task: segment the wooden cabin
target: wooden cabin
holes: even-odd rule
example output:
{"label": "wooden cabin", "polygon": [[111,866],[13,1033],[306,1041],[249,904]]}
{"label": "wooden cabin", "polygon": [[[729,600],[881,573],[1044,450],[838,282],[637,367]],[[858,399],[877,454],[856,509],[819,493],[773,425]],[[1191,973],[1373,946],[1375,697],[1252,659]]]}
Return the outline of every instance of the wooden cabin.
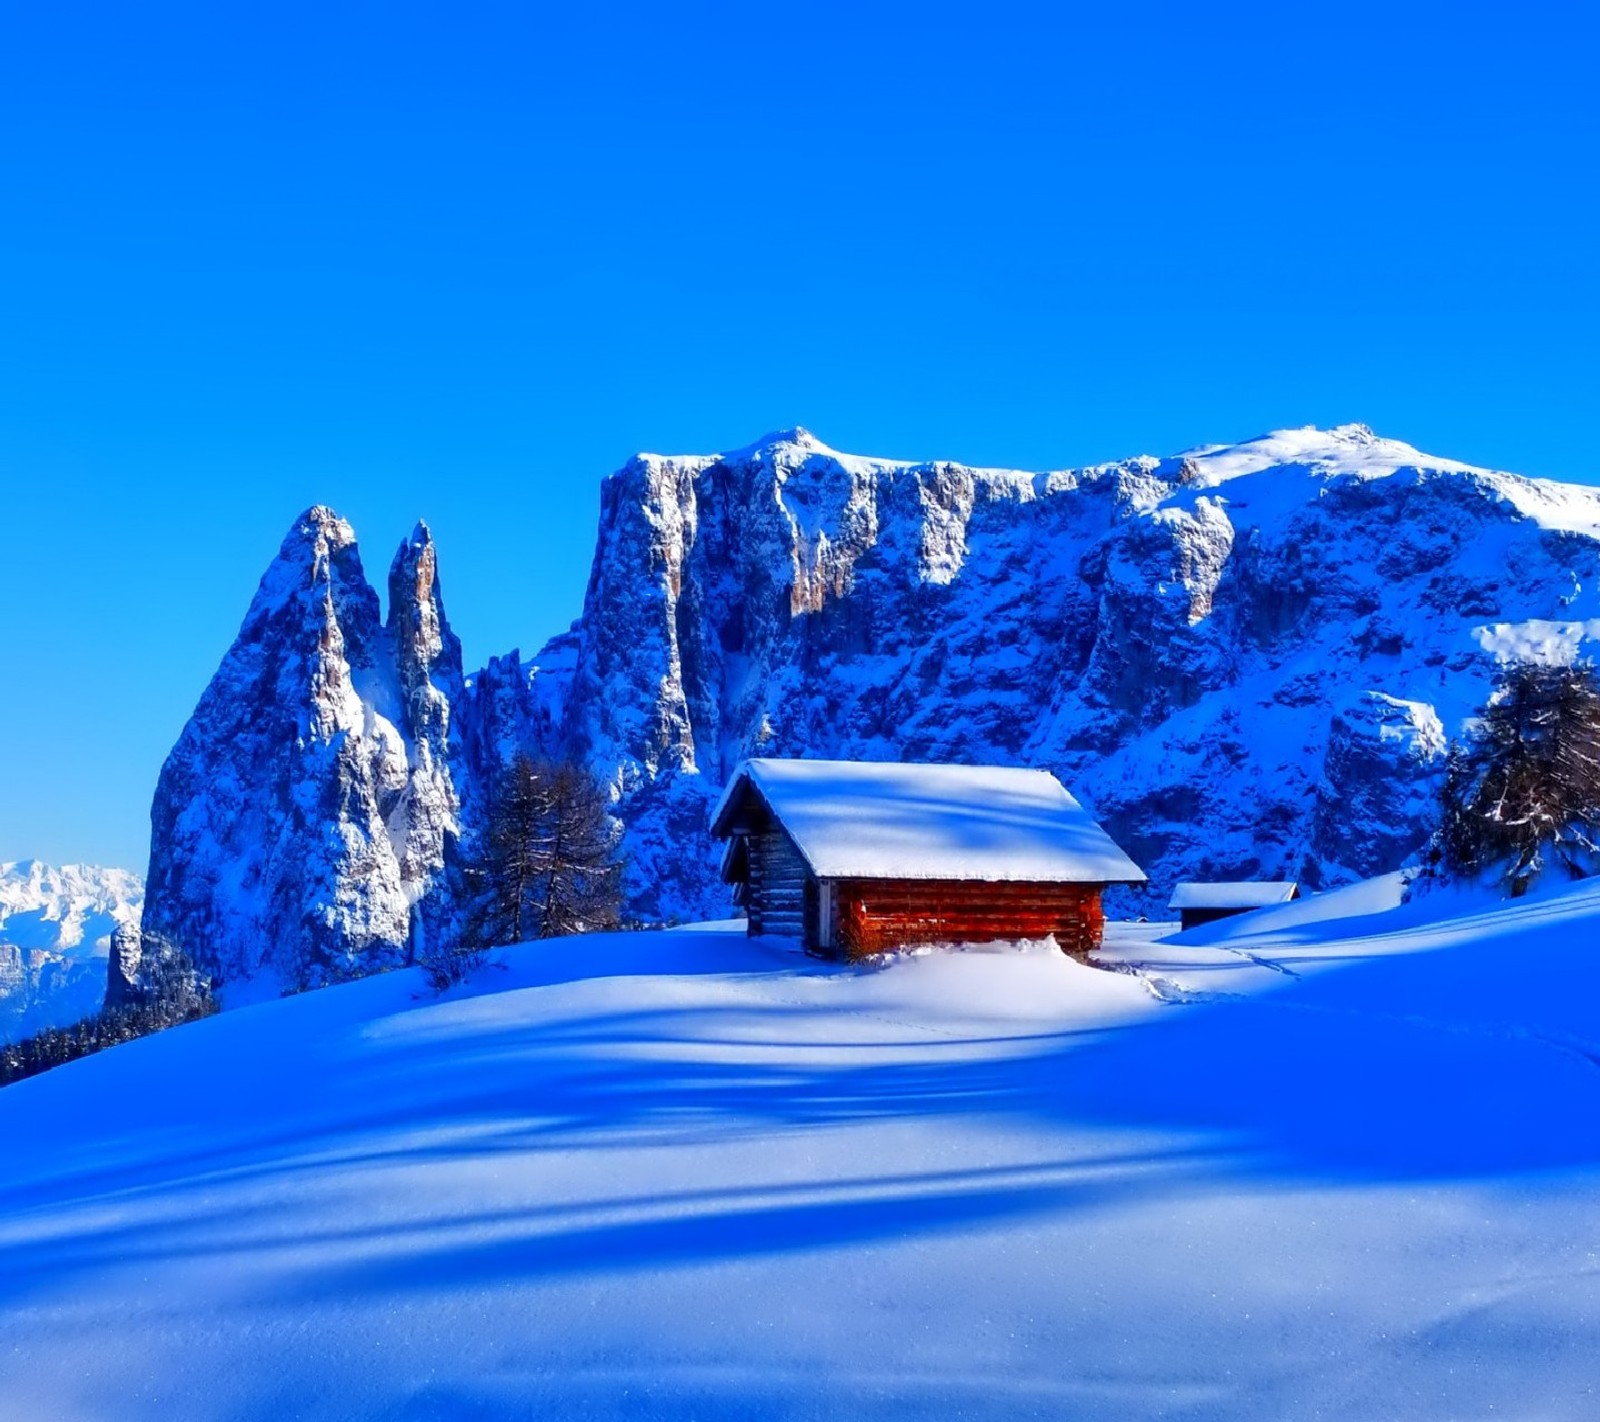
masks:
{"label": "wooden cabin", "polygon": [[1181,883],[1176,886],[1168,908],[1179,912],[1183,930],[1261,908],[1287,903],[1299,897],[1298,884],[1291,881],[1237,881],[1211,883],[1197,882]]}
{"label": "wooden cabin", "polygon": [[712,833],[726,843],[721,874],[748,915],[750,935],[791,936],[819,955],[851,958],[916,944],[1055,937],[1065,951],[1081,955],[1099,945],[1103,924],[1101,893],[1109,883],[1144,883],[1145,875],[1049,772],[1016,768],[752,758],[736,771],[713,814]]}

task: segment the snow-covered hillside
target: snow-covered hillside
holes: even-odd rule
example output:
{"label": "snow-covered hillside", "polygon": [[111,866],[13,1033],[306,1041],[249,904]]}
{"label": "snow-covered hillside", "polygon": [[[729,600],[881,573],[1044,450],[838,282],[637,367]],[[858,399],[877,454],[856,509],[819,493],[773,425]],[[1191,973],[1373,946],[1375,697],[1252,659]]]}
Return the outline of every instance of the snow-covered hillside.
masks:
{"label": "snow-covered hillside", "polygon": [[1531,1417],[1588,1421],[1595,1411],[1594,1322],[1600,1307],[1600,998],[1588,991],[1600,904],[1594,882],[1502,908],[1435,895],[1399,909],[1381,882],[1159,943],[1125,932],[1106,950],[1127,972],[1098,972],[1048,950],[927,954],[871,972],[824,965],[729,930],[701,929],[559,942],[516,950],[467,992],[432,1001],[409,971],[240,1010],[104,1053],[0,1090],[0,1172],[0,1415],[59,1419],[328,1419],[540,1416],[1201,1419]]}
{"label": "snow-covered hillside", "polygon": [[1447,739],[1483,700],[1502,657],[1569,656],[1600,631],[1600,493],[1477,469],[1350,426],[1289,431],[1171,456],[1039,474],[841,455],[800,429],[719,456],[638,456],[604,482],[598,542],[581,620],[529,662],[511,653],[468,677],[444,612],[435,547],[420,525],[395,555],[385,622],[347,524],[325,508],[299,519],[163,773],[155,801],[147,926],[216,975],[316,984],[407,961],[421,940],[450,933],[461,864],[497,769],[516,751],[583,758],[614,787],[626,834],[630,911],[646,919],[718,917],[730,908],[706,829],[711,802],[747,754],[1028,765],[1055,771],[1151,877],[1149,896],[1116,906],[1146,913],[1178,879],[1266,877],[1333,886],[1396,868],[1426,839]]}
{"label": "snow-covered hillside", "polygon": [[81,865],[53,867],[31,860],[0,864],[0,1041],[15,1041],[44,1028],[76,1021],[98,1010],[104,998],[111,935],[120,924],[138,924],[144,891],[139,876],[122,870]]}

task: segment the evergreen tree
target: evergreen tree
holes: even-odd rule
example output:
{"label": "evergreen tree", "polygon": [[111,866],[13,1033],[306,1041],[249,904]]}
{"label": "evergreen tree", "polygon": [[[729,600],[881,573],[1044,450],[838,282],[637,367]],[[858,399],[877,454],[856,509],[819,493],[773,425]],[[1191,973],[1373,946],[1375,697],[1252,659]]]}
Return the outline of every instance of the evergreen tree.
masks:
{"label": "evergreen tree", "polygon": [[525,754],[518,754],[496,784],[484,837],[484,850],[478,874],[482,887],[476,938],[483,943],[519,943],[537,935],[535,926],[539,921],[537,892],[544,866],[543,847],[547,817],[546,769]]}
{"label": "evergreen tree", "polygon": [[605,789],[585,768],[570,762],[537,762],[520,754],[501,776],[492,800],[479,862],[473,875],[480,889],[471,938],[480,944],[500,944],[613,928],[619,926],[621,867]]}
{"label": "evergreen tree", "polygon": [[545,768],[544,849],[539,896],[539,938],[614,929],[620,925],[621,895],[621,865],[606,792],[594,776],[577,763],[564,762]]}
{"label": "evergreen tree", "polygon": [[1462,742],[1452,747],[1446,768],[1439,845],[1441,868],[1455,878],[1474,878],[1492,870],[1503,874],[1513,894],[1522,894],[1544,868],[1555,862],[1576,876],[1594,871],[1600,835],[1600,678],[1591,664],[1559,666],[1521,663],[1507,667],[1488,703]]}

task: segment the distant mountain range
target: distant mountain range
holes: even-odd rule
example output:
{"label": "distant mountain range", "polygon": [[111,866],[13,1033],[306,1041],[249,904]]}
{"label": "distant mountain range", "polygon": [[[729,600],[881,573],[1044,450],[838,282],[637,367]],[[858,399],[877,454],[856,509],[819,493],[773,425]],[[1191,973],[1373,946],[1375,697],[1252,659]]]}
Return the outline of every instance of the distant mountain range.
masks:
{"label": "distant mountain range", "polygon": [[144,889],[137,875],[121,870],[71,864],[55,868],[32,860],[0,864],[0,1041],[16,1040],[49,1026],[65,1025],[97,1011],[104,998],[110,937],[119,924],[138,924]]}
{"label": "distant mountain range", "polygon": [[796,428],[727,454],[637,457],[604,481],[598,542],[581,619],[529,661],[512,652],[468,676],[444,611],[437,548],[420,524],[390,565],[385,617],[348,524],[324,507],[297,520],[159,779],[144,924],[220,977],[304,987],[394,965],[455,926],[461,861],[481,820],[486,785],[515,751],[581,758],[612,785],[626,837],[630,909],[645,920],[723,916],[730,910],[706,832],[707,807],[738,760],[749,753],[1021,763],[1054,769],[1152,876],[1152,889],[1113,908],[1158,913],[1175,878],[1268,876],[1331,886],[1395,867],[1425,839],[1446,739],[1485,697],[1499,658],[1566,655],[1600,630],[1600,494],[1440,459],[1356,426],[1281,431],[1242,443],[1036,474],[843,455]]}

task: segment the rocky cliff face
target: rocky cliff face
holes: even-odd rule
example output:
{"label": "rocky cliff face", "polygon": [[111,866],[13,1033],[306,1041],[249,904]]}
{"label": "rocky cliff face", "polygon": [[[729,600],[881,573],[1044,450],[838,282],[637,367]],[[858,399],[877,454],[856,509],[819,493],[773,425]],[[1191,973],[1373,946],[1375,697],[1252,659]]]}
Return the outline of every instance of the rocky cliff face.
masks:
{"label": "rocky cliff face", "polygon": [[223,977],[272,970],[300,985],[401,962],[422,935],[451,933],[458,839],[473,835],[491,779],[516,751],[583,758],[612,785],[626,831],[631,909],[644,918],[721,915],[729,908],[706,834],[706,808],[741,757],[753,753],[1022,763],[1055,769],[1151,875],[1153,893],[1121,907],[1157,912],[1176,877],[1303,877],[1322,886],[1394,867],[1425,837],[1444,739],[1484,699],[1497,657],[1569,654],[1600,629],[1600,498],[1593,492],[1471,468],[1352,427],[1282,432],[1244,443],[1044,475],[840,455],[798,429],[721,456],[638,456],[604,483],[598,544],[581,620],[529,663],[512,653],[467,679],[440,600],[435,550],[421,527],[395,558],[384,624],[346,524],[320,508],[296,525],[163,775],[155,806],[148,924]]}
{"label": "rocky cliff face", "polygon": [[460,649],[444,615],[433,545],[421,524],[396,554],[390,578],[390,615],[385,625],[349,525],[325,508],[313,508],[297,521],[265,575],[240,632],[161,772],[152,812],[152,850],[144,930],[181,949],[202,972],[227,980],[270,974],[290,988],[317,985],[405,962],[440,910],[447,844],[457,832],[458,799],[450,776],[451,702],[462,694]]}
{"label": "rocky cliff face", "polygon": [[1301,877],[1328,885],[1399,864],[1426,836],[1443,740],[1485,696],[1497,657],[1516,642],[1571,648],[1599,612],[1600,500],[1596,493],[1467,467],[1351,427],[1281,432],[1239,445],[1043,475],[853,458],[793,430],[732,454],[691,459],[640,456],[609,479],[564,726],[569,745],[615,779],[629,836],[634,902],[647,915],[725,912],[702,831],[706,803],[742,756],[752,752],[1005,762],[1049,766],[1092,804],[1155,882],[1137,907],[1155,909],[1176,877]]}
{"label": "rocky cliff face", "polygon": [[1332,711],[1311,827],[1310,845],[1303,872],[1312,889],[1372,877],[1402,864],[1431,830],[1448,743],[1442,722],[1431,704],[1402,700],[1378,691],[1363,691]]}
{"label": "rocky cliff face", "polygon": [[115,935],[138,924],[144,890],[138,876],[126,871],[81,865],[49,866],[34,860],[0,864],[0,1041],[17,1040],[48,1027],[65,1025],[90,1015],[101,1007],[107,975],[107,958]]}

